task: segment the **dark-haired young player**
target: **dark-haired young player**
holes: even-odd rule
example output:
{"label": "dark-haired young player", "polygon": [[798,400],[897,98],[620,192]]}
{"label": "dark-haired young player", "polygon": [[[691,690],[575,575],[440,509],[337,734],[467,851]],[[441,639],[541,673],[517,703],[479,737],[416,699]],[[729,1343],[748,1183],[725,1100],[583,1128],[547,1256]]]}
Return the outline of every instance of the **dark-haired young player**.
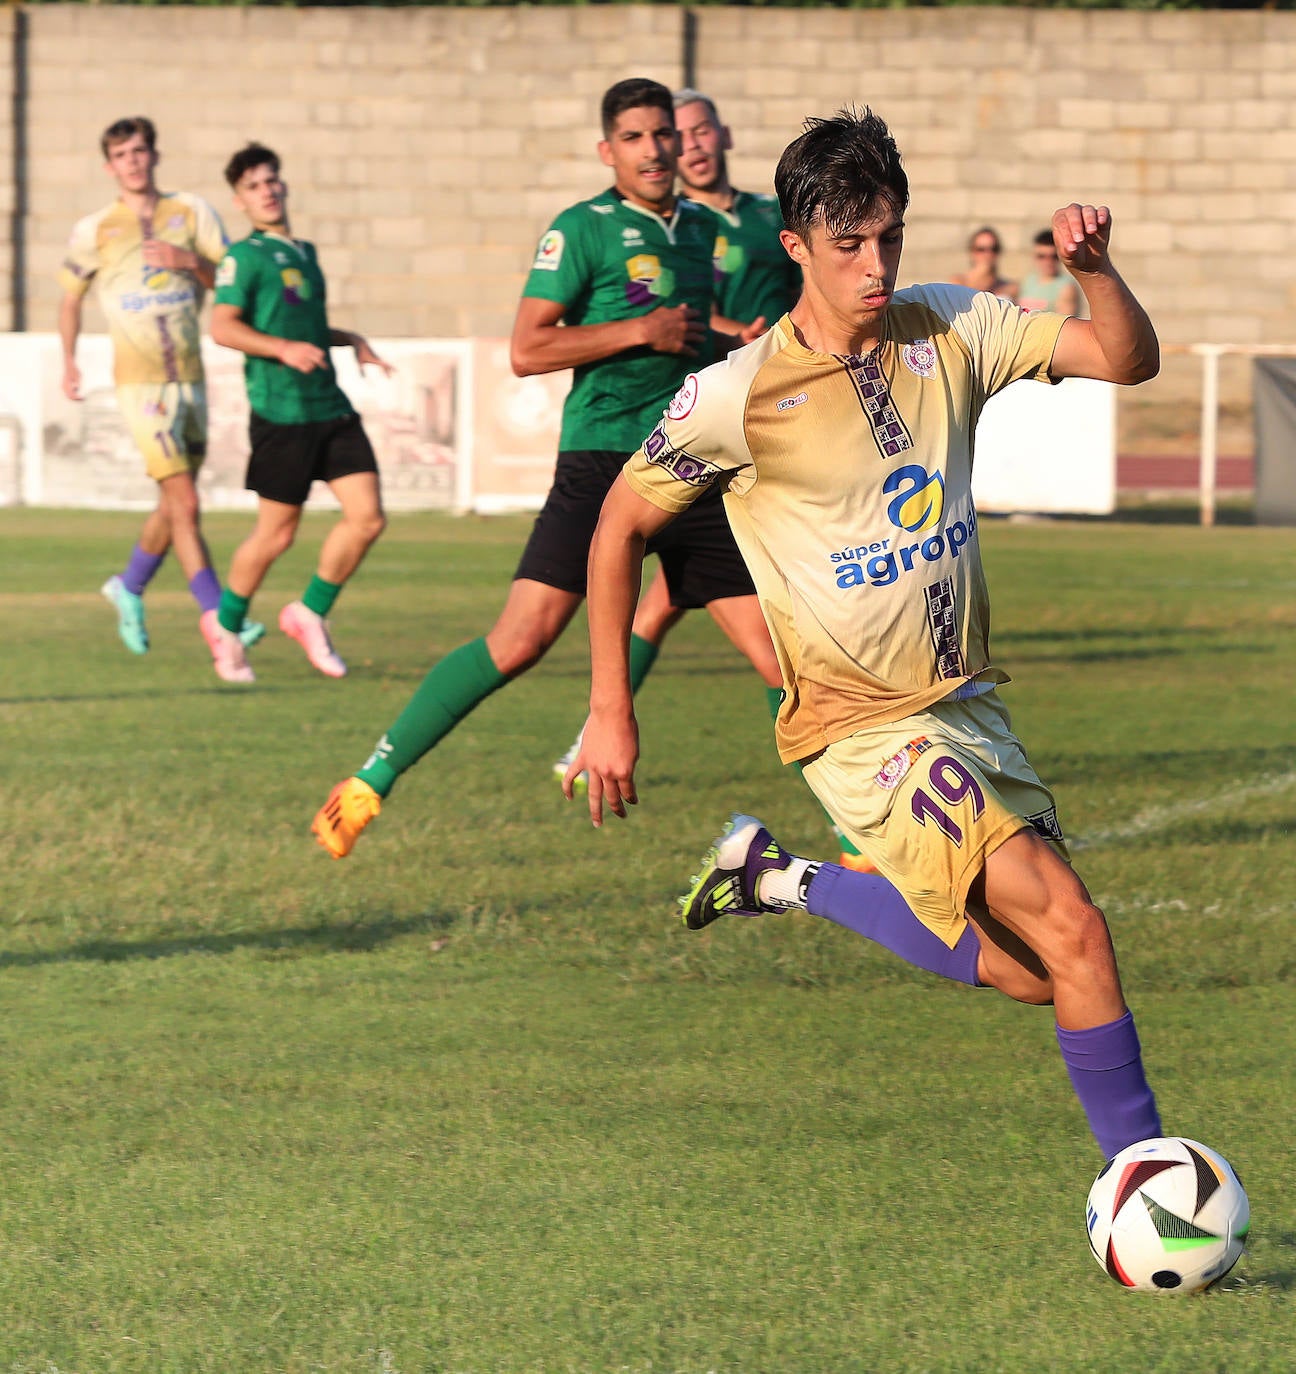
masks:
{"label": "dark-haired young player", "polygon": [[[603,95],[600,158],[613,172],[613,187],[562,212],[542,237],[518,307],[512,338],[512,362],[519,375],[575,369],[565,406],[554,482],[535,524],[499,618],[485,636],[462,645],[438,662],[358,772],[335,786],[311,826],[320,843],[336,857],[346,856],[399,777],[485,698],[539,661],[566,627],[585,596],[588,547],[602,501],[627,456],[661,413],[692,368],[711,362],[712,259],[715,235],[713,216],[674,194],[677,142],[670,91],[656,82],[636,78],[617,83]],[[751,582],[734,545],[721,502],[713,498],[652,546],[664,564],[673,599],[682,606],[704,606],[769,682],[778,682],[778,669]],[[651,646],[631,646],[632,673],[642,676]]]}
{"label": "dark-haired young player", "polygon": [[1061,1054],[1103,1153],[1162,1133],[1105,919],[1070,865],[1053,798],[1029,764],[995,688],[1007,678],[989,659],[988,604],[971,489],[974,426],[986,398],[1019,378],[1091,377],[1129,385],[1156,375],[1160,355],[1151,322],[1110,262],[1110,212],[1074,203],[1054,213],[1053,234],[1061,260],[1086,295],[1091,321],[1024,312],[992,295],[945,284],[896,289],[909,185],[888,127],[871,112],[842,111],[835,119],[813,119],[782,155],[776,175],[787,249],[804,270],[803,295],[788,317],[760,339],[699,374],[686,413],[676,406],[632,457],[607,498],[591,550],[592,705],[581,752],[570,771],[587,767],[592,821],[634,802],[637,734],[624,657],[643,547],[715,485],[722,486],[735,535],[756,581],[786,682],[776,734],[783,759],[804,761],[806,782],[883,875],[866,875],[788,855],[754,817],[735,815],[682,902],[686,924],[696,929],[723,915],[803,908],[857,930],[919,965],[971,984],[987,984],[1022,1002],[1054,1005]]}
{"label": "dark-haired young player", "polygon": [[[118,186],[117,200],[76,223],[58,278],[64,293],[58,318],[63,352],[62,392],[73,401],[81,400],[81,374],[75,359],[85,295],[93,282],[111,334],[118,406],[158,490],[158,505],[147,518],[124,570],[106,580],[101,591],[117,611],[119,636],[131,653],[144,654],[149,649],[142,595],[173,545],[200,614],[200,628],[214,655],[217,673],[226,677],[215,641],[220,588],[201,529],[196,476],[207,452],[207,410],[198,313],[227,244],[222,224],[214,209],[195,194],[159,191],[155,177],[159,160],[154,123],[142,115],[115,120],[99,139],[106,170]],[[264,627],[248,625],[243,642],[256,642]]]}
{"label": "dark-haired young player", "polygon": [[[722,123],[712,98],[689,87],[673,93],[675,126],[680,139],[678,186],[680,196],[705,208],[716,220],[713,256],[715,287],[711,318],[712,330],[733,336],[762,331],[790,309],[800,293],[801,273],[780,242],[782,222],[775,196],[737,191],[728,178],[727,153],[733,146],[730,129]],[[631,639],[632,681],[637,691],[667,635],[686,613],[683,605],[675,603],[660,565],[636,606]],[[847,837],[834,825],[844,865],[866,869],[871,867]],[[781,680],[766,677],[765,693],[770,714],[776,714],[782,697]],[[580,746],[579,735],[553,768],[561,780]]]}
{"label": "dark-haired young player", "polygon": [[333,648],[326,619],[341,590],[385,527],[375,456],[360,420],[337,382],[329,351],[330,345],[353,347],[358,363],[392,371],[360,335],[329,326],[324,281],[313,244],[292,236],[279,157],[265,146],[252,142],[233,155],[224,171],[236,204],[250,220],[252,233],[229,249],[217,272],[211,334],[216,342],[244,353],[252,445],[245,485],[258,495],[257,525],[233,556],[219,611],[219,647],[236,681],[254,681],[239,638],[249,604],[273,562],[292,545],[313,481],[325,481],[341,506],[341,517],[323,541],[315,574],[300,599],[285,606],[278,617],[281,630],[300,643],[313,667],[329,677],[344,677],[347,666]]}

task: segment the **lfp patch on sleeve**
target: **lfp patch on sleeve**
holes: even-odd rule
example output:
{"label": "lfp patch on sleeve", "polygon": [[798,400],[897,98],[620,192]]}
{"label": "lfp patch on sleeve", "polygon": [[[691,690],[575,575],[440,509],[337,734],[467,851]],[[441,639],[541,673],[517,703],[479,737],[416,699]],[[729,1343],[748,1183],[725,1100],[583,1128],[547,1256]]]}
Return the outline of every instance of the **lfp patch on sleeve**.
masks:
{"label": "lfp patch on sleeve", "polygon": [[698,377],[694,374],[689,374],[673,397],[667,411],[668,418],[675,420],[682,420],[690,414],[696,403],[698,396]]}
{"label": "lfp patch on sleeve", "polygon": [[550,228],[540,239],[533,267],[540,270],[559,270],[565,242],[562,231]]}

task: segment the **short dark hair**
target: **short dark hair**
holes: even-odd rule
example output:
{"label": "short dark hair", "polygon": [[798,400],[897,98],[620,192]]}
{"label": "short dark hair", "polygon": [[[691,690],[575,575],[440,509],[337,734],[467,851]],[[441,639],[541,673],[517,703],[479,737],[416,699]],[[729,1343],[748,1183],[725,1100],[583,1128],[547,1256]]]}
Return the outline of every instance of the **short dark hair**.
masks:
{"label": "short dark hair", "polygon": [[1002,251],[1002,242],[996,230],[992,226],[984,225],[970,233],[967,243],[968,250],[971,251],[974,247],[977,239],[984,235],[990,235],[994,242],[994,252],[998,253]]}
{"label": "short dark hair", "polygon": [[1046,228],[1039,231],[1033,238],[1033,244],[1041,246],[1046,245],[1050,247],[1055,247],[1055,242],[1053,232],[1050,228]]}
{"label": "short dark hair", "polygon": [[254,167],[269,164],[276,175],[281,167],[279,156],[268,147],[252,140],[231,157],[224,170],[225,180],[234,189],[243,176]]}
{"label": "short dark hair", "polygon": [[645,78],[630,78],[616,83],[605,92],[601,104],[601,125],[605,139],[611,137],[618,117],[629,109],[646,107],[659,109],[666,113],[673,125],[674,107],[670,90],[661,83]]}
{"label": "short dark hair", "polygon": [[137,135],[144,139],[150,151],[156,151],[156,130],[152,121],[143,115],[118,119],[106,128],[101,136],[100,145],[104,159],[108,158],[110,148],[124,142]]}
{"label": "short dark hair", "polygon": [[875,217],[883,206],[902,214],[908,204],[909,190],[899,151],[886,123],[866,106],[861,110],[848,106],[829,119],[810,117],[804,121],[804,132],[784,150],[775,172],[775,186],[785,227],[805,240],[813,226],[820,223],[831,237],[842,235]]}

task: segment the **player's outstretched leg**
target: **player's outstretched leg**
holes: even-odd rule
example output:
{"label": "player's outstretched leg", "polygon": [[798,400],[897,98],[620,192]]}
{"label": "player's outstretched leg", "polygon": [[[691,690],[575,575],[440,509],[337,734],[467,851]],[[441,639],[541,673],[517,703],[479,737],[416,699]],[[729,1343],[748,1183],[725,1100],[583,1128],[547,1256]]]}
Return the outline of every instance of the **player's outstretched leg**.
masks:
{"label": "player's outstretched leg", "polygon": [[878,873],[852,871],[838,865],[817,862],[789,854],[756,817],[733,815],[723,835],[715,841],[689,891],[679,900],[684,922],[691,929],[701,929],[722,915],[756,916],[790,910],[803,910],[839,924],[885,947],[916,967],[971,986],[981,986],[977,968],[981,946],[976,932],[969,925],[952,949],[917,918],[897,889]]}
{"label": "player's outstretched leg", "polygon": [[407,771],[486,698],[539,661],[562,632],[581,603],[582,596],[522,577],[513,582],[502,613],[488,635],[457,647],[432,668],[395,722],[388,728],[362,767],[330,793],[329,800],[317,815],[311,828],[320,844],[337,857],[345,856],[402,774]]}
{"label": "player's outstretched leg", "polygon": [[101,593],[117,612],[119,637],[130,652],[139,655],[145,654],[149,648],[149,639],[145,624],[142,596],[126,587],[122,576],[114,574],[101,586]]}

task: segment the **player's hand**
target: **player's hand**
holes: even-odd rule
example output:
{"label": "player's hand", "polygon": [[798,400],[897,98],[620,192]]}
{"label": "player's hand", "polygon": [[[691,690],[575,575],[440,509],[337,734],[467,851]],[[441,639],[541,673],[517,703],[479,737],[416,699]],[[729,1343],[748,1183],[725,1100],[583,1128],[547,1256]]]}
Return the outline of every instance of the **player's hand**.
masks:
{"label": "player's hand", "polygon": [[79,367],[73,362],[67,362],[64,366],[61,386],[63,393],[67,399],[78,402],[84,400],[81,388],[82,377]]}
{"label": "player's hand", "polygon": [[742,327],[738,337],[743,345],[751,342],[767,332],[766,318],[762,315]]}
{"label": "player's hand", "polygon": [[1051,219],[1055,246],[1062,266],[1070,273],[1091,273],[1105,270],[1109,264],[1109,245],[1112,223],[1110,210],[1105,206],[1082,205],[1073,203],[1056,211]]}
{"label": "player's hand", "polygon": [[291,369],[304,373],[309,373],[324,366],[327,360],[325,351],[309,342],[283,340],[277,354],[278,360]]}
{"label": "player's hand", "polygon": [[562,786],[568,800],[573,799],[574,780],[582,770],[588,773],[588,800],[591,823],[596,829],[602,826],[604,801],[615,816],[625,819],[627,805],[636,805],[638,800],[633,776],[638,754],[638,727],[633,714],[609,720],[591,713],[583,731],[581,747],[564,774]]}
{"label": "player's hand", "polygon": [[194,254],[168,242],[151,238],[145,240],[142,245],[143,259],[147,266],[180,271],[193,271],[196,264]]}
{"label": "player's hand", "polygon": [[646,345],[658,352],[696,356],[705,337],[708,326],[697,311],[686,304],[672,307],[660,306],[643,318]]}
{"label": "player's hand", "polygon": [[390,377],[395,373],[396,369],[380,357],[372,348],[367,340],[357,335],[353,346],[357,362],[362,371],[366,365],[374,365],[380,368],[385,376]]}

